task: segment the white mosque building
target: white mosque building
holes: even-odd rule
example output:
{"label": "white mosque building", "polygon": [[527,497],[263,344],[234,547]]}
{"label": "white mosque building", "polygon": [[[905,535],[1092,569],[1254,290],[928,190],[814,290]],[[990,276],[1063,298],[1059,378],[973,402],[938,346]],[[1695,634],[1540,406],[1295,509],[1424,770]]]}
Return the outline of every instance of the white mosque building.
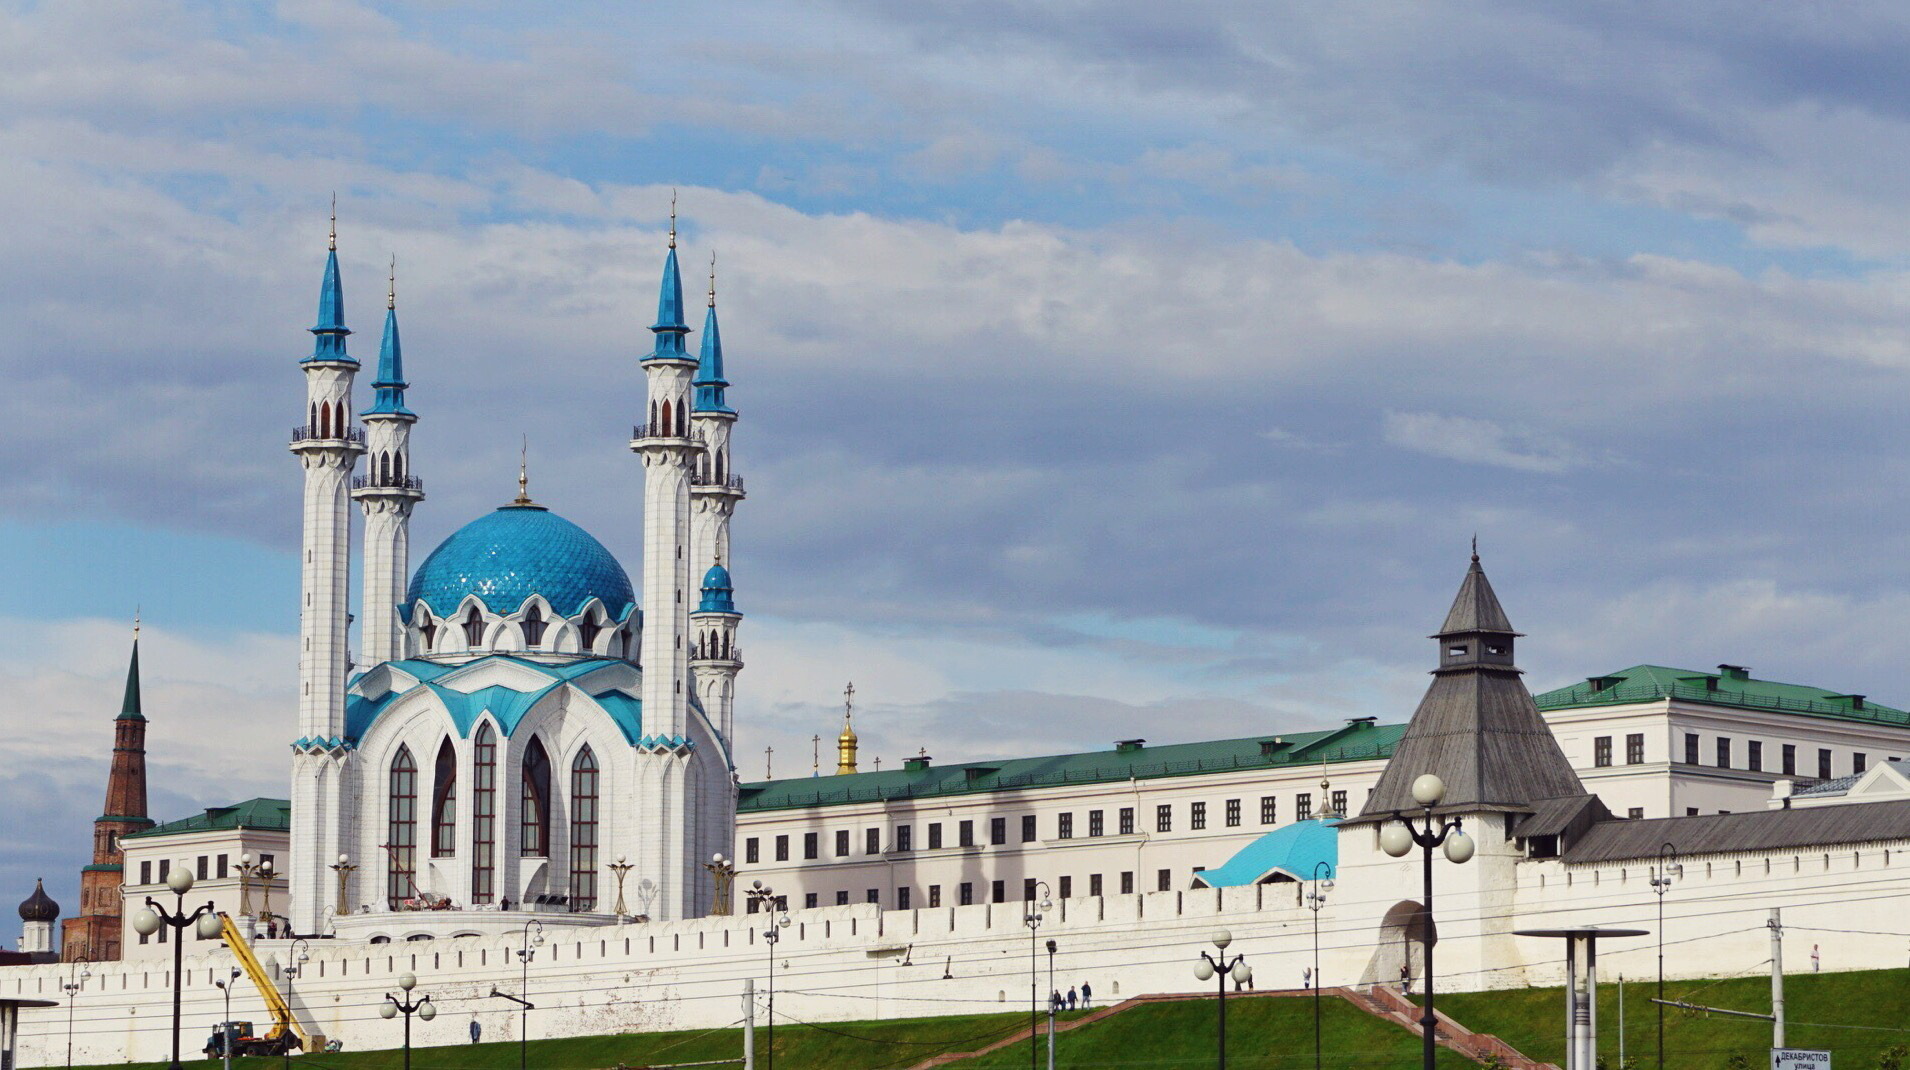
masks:
{"label": "white mosque building", "polygon": [[[698,358],[689,351],[674,226],[664,267],[653,350],[641,360],[650,400],[628,443],[640,461],[643,490],[642,600],[624,568],[602,542],[528,495],[522,474],[517,498],[457,529],[410,573],[408,524],[425,490],[410,461],[410,434],[419,417],[408,406],[394,291],[388,298],[381,354],[369,405],[360,409],[352,391],[360,363],[349,353],[334,225],[311,354],[302,361],[307,401],[289,447],[304,468],[298,721],[292,769],[289,881],[291,930],[346,936],[368,907],[419,910],[418,925],[444,936],[472,928],[471,911],[496,911],[485,927],[507,926],[529,906],[562,905],[538,915],[583,925],[612,921],[601,880],[607,862],[626,859],[655,919],[694,918],[712,906],[699,864],[732,844],[736,788],[731,752],[737,623],[727,568],[730,516],[744,491],[730,464],[730,432],[738,414],[727,404],[713,278]],[[353,501],[364,511],[363,673],[347,662]]]}

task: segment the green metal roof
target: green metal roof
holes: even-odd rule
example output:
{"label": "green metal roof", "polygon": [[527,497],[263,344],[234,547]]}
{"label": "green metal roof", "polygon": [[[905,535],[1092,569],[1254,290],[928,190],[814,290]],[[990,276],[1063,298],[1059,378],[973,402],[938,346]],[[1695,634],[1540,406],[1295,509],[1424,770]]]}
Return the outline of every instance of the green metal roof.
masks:
{"label": "green metal roof", "polygon": [[228,806],[208,808],[201,814],[161,824],[153,828],[123,836],[122,840],[174,834],[243,828],[283,831],[289,831],[291,803],[287,799],[255,798]]}
{"label": "green metal roof", "polygon": [[1093,752],[934,766],[910,760],[903,769],[747,783],[740,787],[739,812],[749,812],[903,799],[914,799],[1071,784],[1087,784],[1190,775],[1246,769],[1278,768],[1387,757],[1405,730],[1405,724],[1380,725],[1364,719],[1333,730],[1266,735],[1218,741],[1123,748]]}
{"label": "green metal roof", "polygon": [[1534,696],[1540,710],[1649,702],[1665,699],[1872,723],[1910,726],[1910,712],[1874,703],[1862,696],[1834,692],[1815,687],[1750,678],[1748,670],[1722,665],[1712,673],[1650,665],[1641,665]]}

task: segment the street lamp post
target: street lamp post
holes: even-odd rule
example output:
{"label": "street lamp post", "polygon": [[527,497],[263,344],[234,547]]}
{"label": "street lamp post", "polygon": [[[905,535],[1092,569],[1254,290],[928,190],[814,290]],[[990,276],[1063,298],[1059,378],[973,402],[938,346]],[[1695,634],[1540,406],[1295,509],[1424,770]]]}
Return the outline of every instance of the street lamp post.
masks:
{"label": "street lamp post", "polygon": [[1057,949],[1057,941],[1051,938],[1046,941],[1046,947],[1048,954],[1048,978],[1051,990],[1049,1006],[1047,1046],[1047,1070],[1055,1070],[1055,1035],[1056,1017],[1059,1007],[1058,989],[1054,985],[1054,960]]}
{"label": "street lamp post", "polygon": [[1434,1070],[1436,1047],[1436,1020],[1434,1014],[1434,985],[1433,952],[1436,939],[1433,928],[1433,848],[1443,844],[1446,857],[1457,865],[1471,860],[1476,845],[1462,829],[1460,818],[1440,819],[1433,812],[1444,796],[1444,783],[1438,776],[1428,773],[1418,777],[1412,784],[1413,799],[1424,808],[1423,827],[1416,827],[1403,811],[1394,811],[1395,824],[1386,824],[1381,833],[1381,847],[1390,857],[1405,857],[1416,844],[1423,853],[1423,904],[1425,927],[1422,935],[1425,997],[1422,1018],[1422,1061],[1424,1070]]}
{"label": "street lamp post", "polygon": [[535,953],[534,947],[544,942],[543,927],[541,921],[533,919],[525,925],[522,933],[523,945],[516,953],[521,963],[520,997],[513,1001],[520,1003],[520,1070],[527,1070],[528,1012],[533,1006],[528,1000],[528,965]]}
{"label": "street lamp post", "polygon": [[[303,965],[309,961],[309,940],[304,937],[297,937],[293,942],[288,952],[291,963],[283,968],[281,976],[288,982],[301,976]],[[283,1068],[290,1070],[289,1057],[292,1049],[291,1045],[282,1040],[280,1044]],[[292,993],[289,982],[283,995],[289,1008]]]}
{"label": "street lamp post", "polygon": [[1037,881],[1034,888],[1042,895],[1038,908],[1032,895],[1027,901],[1027,912],[1023,919],[1030,932],[1030,983],[1031,1005],[1030,1050],[1031,1070],[1038,1070],[1040,1046],[1039,1037],[1039,1012],[1036,933],[1043,919],[1044,912],[1052,908],[1052,901],[1048,897],[1048,884],[1044,881]]}
{"label": "street lamp post", "polygon": [[220,1051],[224,1070],[230,1070],[231,1058],[232,1029],[230,1015],[231,984],[242,972],[234,967],[227,978],[214,981],[215,986],[223,992],[224,1012],[220,1028]]}
{"label": "street lamp post", "polygon": [[1232,941],[1231,933],[1225,929],[1215,931],[1211,938],[1218,951],[1217,956],[1202,950],[1200,961],[1195,964],[1194,973],[1198,980],[1204,981],[1218,977],[1218,1017],[1217,1040],[1218,1063],[1220,1070],[1226,1070],[1225,1028],[1226,1021],[1225,1002],[1227,981],[1231,978],[1236,984],[1245,984],[1252,976],[1251,968],[1246,964],[1244,954],[1237,954],[1231,959],[1226,958],[1226,950]]}
{"label": "street lamp post", "polygon": [[1323,984],[1319,955],[1319,914],[1327,898],[1325,893],[1333,888],[1334,883],[1331,877],[1332,864],[1323,859],[1316,863],[1312,881],[1313,886],[1306,896],[1306,903],[1313,916],[1313,957],[1311,983],[1314,1007],[1315,1057],[1316,1070],[1320,1070],[1322,1058],[1321,1007],[1321,991]]}
{"label": "street lamp post", "polygon": [[337,875],[337,895],[336,914],[342,916],[349,913],[347,890],[349,875],[359,867],[351,863],[348,854],[340,853],[336,863],[329,866]]}
{"label": "street lamp post", "polygon": [[73,961],[74,971],[67,982],[63,983],[62,988],[66,995],[69,1010],[66,1065],[70,1068],[73,1063],[73,1042],[74,1006],[78,993],[83,987],[84,981],[90,977],[90,965],[84,956]]}
{"label": "street lamp post", "polygon": [[250,882],[254,874],[259,872],[265,863],[255,861],[250,852],[243,852],[236,867],[239,874],[241,895],[239,915],[248,918],[251,914],[249,899]]}
{"label": "street lamp post", "polygon": [[411,1040],[411,1019],[414,1013],[424,1021],[431,1021],[436,1015],[436,1008],[427,994],[414,1001],[409,1001],[409,995],[418,982],[414,974],[407,972],[398,979],[398,985],[405,994],[404,1000],[387,992],[385,998],[386,1002],[379,1007],[380,1017],[390,1019],[402,1014],[404,1018],[404,1070],[410,1070]]}
{"label": "street lamp post", "polygon": [[261,917],[270,925],[273,919],[270,904],[271,883],[275,875],[273,865],[269,859],[262,859],[258,867],[258,878],[261,884],[263,898],[261,912]]}
{"label": "street lamp post", "polygon": [[767,1024],[767,1047],[765,1063],[766,1070],[773,1070],[774,1063],[775,995],[775,950],[780,938],[779,930],[788,927],[790,922],[787,912],[770,888],[758,880],[753,882],[747,894],[767,916],[764,936],[768,959]]}
{"label": "street lamp post", "polygon": [[183,979],[183,947],[186,929],[193,928],[199,938],[210,940],[219,936],[222,928],[221,921],[211,901],[188,913],[183,904],[184,895],[191,890],[194,880],[191,872],[183,862],[172,868],[165,884],[176,896],[176,905],[170,910],[149,896],[145,898],[145,906],[133,916],[133,927],[139,934],[149,936],[165,926],[173,929],[174,965],[172,973],[173,995],[173,1013],[170,1070],[182,1070],[179,1054]]}
{"label": "street lamp post", "polygon": [[612,872],[616,880],[617,894],[614,912],[619,919],[627,915],[624,891],[624,883],[630,869],[634,868],[633,864],[628,863],[625,856],[620,855],[614,862],[607,863],[606,867]]}
{"label": "street lamp post", "polygon": [[1658,925],[1657,1036],[1657,1070],[1664,1069],[1664,898],[1674,879],[1682,876],[1682,865],[1676,861],[1676,848],[1669,842],[1665,842],[1661,847],[1656,864],[1653,868],[1650,885],[1657,898]]}
{"label": "street lamp post", "polygon": [[704,868],[711,874],[714,885],[713,904],[711,914],[715,916],[727,916],[730,912],[730,897],[736,871],[733,861],[727,858],[720,852],[713,855],[710,862],[704,864]]}

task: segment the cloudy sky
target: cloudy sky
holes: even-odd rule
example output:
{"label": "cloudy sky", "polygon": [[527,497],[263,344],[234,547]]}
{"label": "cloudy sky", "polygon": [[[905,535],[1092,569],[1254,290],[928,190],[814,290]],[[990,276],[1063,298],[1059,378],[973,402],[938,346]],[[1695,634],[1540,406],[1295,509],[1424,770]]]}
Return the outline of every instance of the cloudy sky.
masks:
{"label": "cloudy sky", "polygon": [[0,732],[0,894],[24,896],[37,875],[69,906],[100,799],[132,614],[143,608],[155,813],[285,792],[295,661],[298,471],[284,444],[299,412],[330,197],[335,190],[354,352],[374,356],[386,261],[395,254],[425,501],[413,525],[418,553],[512,493],[520,436],[529,435],[533,493],[636,565],[641,474],[628,450],[672,187],[679,191],[686,263],[717,253],[745,501],[733,549],[747,659],[738,714],[745,776],[807,773],[811,734],[833,735],[843,683],[856,682],[867,756],[959,758],[1256,733],[1409,713],[1473,532],[1514,622],[1535,690],[1646,661],[1701,668],[1723,662],[1910,706],[1905,400],[1910,400],[1910,101],[1899,76],[1910,33],[1901,5],[1611,5],[884,2],[597,5],[64,2],[0,6],[0,553]]}

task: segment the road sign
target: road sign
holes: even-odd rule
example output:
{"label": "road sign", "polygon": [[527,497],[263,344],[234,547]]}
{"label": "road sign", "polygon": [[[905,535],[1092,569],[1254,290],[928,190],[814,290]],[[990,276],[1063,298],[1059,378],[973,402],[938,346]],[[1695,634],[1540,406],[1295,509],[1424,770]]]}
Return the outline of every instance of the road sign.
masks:
{"label": "road sign", "polygon": [[1831,1070],[1831,1053],[1827,1051],[1792,1049],[1771,1049],[1771,1070]]}

